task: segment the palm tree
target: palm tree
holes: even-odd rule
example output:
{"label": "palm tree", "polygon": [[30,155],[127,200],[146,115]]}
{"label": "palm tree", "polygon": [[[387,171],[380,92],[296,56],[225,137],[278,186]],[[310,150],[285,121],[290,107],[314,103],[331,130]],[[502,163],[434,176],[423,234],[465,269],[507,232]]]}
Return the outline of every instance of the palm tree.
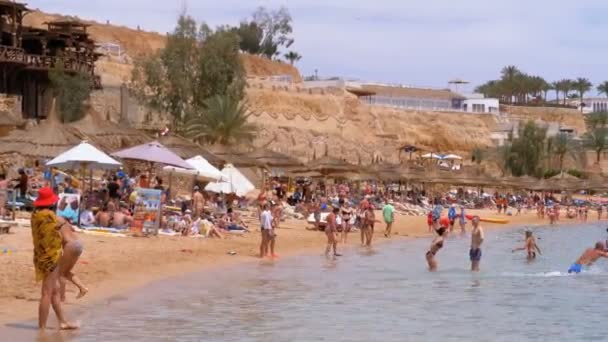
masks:
{"label": "palm tree", "polygon": [[562,85],[560,81],[555,81],[554,83],[553,81],[551,85],[553,90],[555,90],[556,96],[556,104],[559,104],[559,94],[562,89]]}
{"label": "palm tree", "polygon": [[582,112],[584,105],[583,98],[585,93],[592,89],[592,84],[588,79],[579,77],[576,81],[573,82],[573,88],[577,90],[579,94],[579,95],[581,110]]}
{"label": "palm tree", "polygon": [[559,82],[561,82],[561,89],[563,93],[564,96],[563,101],[563,105],[566,105],[566,101],[568,97],[568,95],[573,88],[573,81],[569,79],[563,79]]}
{"label": "palm tree", "polygon": [[186,125],[185,134],[189,137],[199,142],[204,143],[227,145],[247,141],[252,141],[256,135],[256,126],[248,122],[249,114],[249,110],[247,106],[232,97],[228,95],[217,95],[204,101],[205,108],[200,114],[196,115],[189,120]]}
{"label": "palm tree", "polygon": [[599,127],[589,131],[583,135],[583,146],[587,148],[592,149],[596,154],[596,162],[599,164],[601,158],[601,154],[608,146],[608,128],[603,127]]}
{"label": "palm tree", "polygon": [[593,130],[597,128],[601,128],[608,127],[608,113],[606,112],[594,112],[596,113],[591,113],[585,116],[585,123],[589,131]]}
{"label": "palm tree", "polygon": [[608,98],[608,81],[604,81],[604,82],[598,85],[597,88],[596,88],[599,94],[603,94],[607,96]]}
{"label": "palm tree", "polygon": [[563,171],[563,164],[565,155],[573,149],[573,141],[570,135],[562,132],[551,138],[552,142],[553,152],[559,159],[559,165],[560,171]]}
{"label": "palm tree", "polygon": [[298,61],[303,57],[300,54],[294,51],[290,51],[283,56],[289,61],[291,65],[295,65],[293,64]]}
{"label": "palm tree", "polygon": [[501,71],[501,78],[504,83],[505,87],[507,91],[506,95],[508,96],[507,102],[510,103],[513,101],[513,97],[515,94],[517,86],[515,80],[517,76],[521,74],[521,72],[516,66],[510,65],[505,67]]}
{"label": "palm tree", "polygon": [[541,78],[542,80],[541,86],[541,90],[543,94],[543,100],[545,103],[547,102],[548,92],[553,89],[551,84],[546,81],[546,80]]}

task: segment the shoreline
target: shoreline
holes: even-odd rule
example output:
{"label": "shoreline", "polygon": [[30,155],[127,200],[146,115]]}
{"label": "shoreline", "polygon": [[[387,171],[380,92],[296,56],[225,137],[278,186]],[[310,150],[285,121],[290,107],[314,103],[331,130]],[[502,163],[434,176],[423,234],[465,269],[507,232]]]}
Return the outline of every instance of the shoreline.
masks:
{"label": "shoreline", "polygon": [[[76,293],[72,286],[68,286],[66,306],[67,316],[73,320],[78,318],[70,316],[70,311],[85,309],[96,304],[111,301],[113,297],[145,287],[152,283],[198,272],[202,272],[260,261],[255,255],[259,242],[259,234],[254,230],[244,236],[232,236],[224,240],[177,237],[124,238],[90,236],[80,236],[85,245],[85,252],[74,270],[91,289],[86,297],[78,301],[73,299]],[[0,267],[5,270],[0,274],[0,287],[10,291],[5,295],[0,295],[0,325],[36,319],[40,285],[34,282],[31,260],[29,229],[19,228],[15,234],[0,236],[0,248],[12,238],[23,247],[11,255],[0,255]],[[305,221],[287,220],[278,231],[277,251],[281,258],[321,254],[325,245],[325,236],[320,232],[306,230],[307,225]],[[431,237],[426,224],[426,216],[406,216],[398,215],[391,239],[383,236],[384,224],[377,224],[374,245],[389,242]],[[505,229],[521,226],[533,226],[548,225],[547,220],[538,219],[534,211],[517,216],[506,216],[510,221],[506,224],[481,224],[486,229]],[[349,233],[348,245],[339,244],[339,250],[348,250],[359,246],[359,233]],[[471,213],[497,217],[495,213],[488,210],[470,210]],[[559,222],[556,227],[578,221],[566,219]],[[454,231],[459,234],[460,227],[455,226]],[[18,262],[9,259],[18,255]],[[237,255],[228,255],[233,250]]]}

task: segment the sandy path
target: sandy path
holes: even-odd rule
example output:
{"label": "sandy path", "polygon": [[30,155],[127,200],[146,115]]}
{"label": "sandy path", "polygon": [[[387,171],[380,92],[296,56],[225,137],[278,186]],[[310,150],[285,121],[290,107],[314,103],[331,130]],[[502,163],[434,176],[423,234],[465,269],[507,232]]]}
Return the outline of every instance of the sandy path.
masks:
{"label": "sandy path", "polygon": [[[258,251],[259,233],[254,232],[243,236],[231,236],[225,240],[176,237],[122,238],[81,235],[86,250],[75,270],[91,290],[89,295],[80,301],[84,304],[89,304],[144,285],[149,282],[210,267],[220,267],[240,262],[255,261]],[[32,260],[31,234],[29,228],[19,228],[9,235],[0,235],[0,323],[19,321],[36,316],[40,287],[35,281]],[[302,221],[290,220],[282,224],[282,228],[278,231],[277,252],[283,257],[296,254],[319,253],[324,251],[325,237],[322,233],[306,230],[306,224]],[[399,237],[418,237],[427,236],[426,217],[398,216],[393,231]],[[518,225],[547,223],[537,219],[535,214],[530,213],[517,217],[510,217],[509,225],[496,225],[484,224],[485,228],[506,227]],[[379,224],[376,230],[375,242],[387,241],[383,236],[384,224]],[[68,288],[68,303],[76,303],[74,286]],[[349,236],[349,245],[356,245],[360,239],[357,232]],[[488,211],[470,211],[488,217],[498,216]],[[5,248],[17,251],[8,254],[1,254]],[[236,251],[236,256],[228,255],[228,251]]]}

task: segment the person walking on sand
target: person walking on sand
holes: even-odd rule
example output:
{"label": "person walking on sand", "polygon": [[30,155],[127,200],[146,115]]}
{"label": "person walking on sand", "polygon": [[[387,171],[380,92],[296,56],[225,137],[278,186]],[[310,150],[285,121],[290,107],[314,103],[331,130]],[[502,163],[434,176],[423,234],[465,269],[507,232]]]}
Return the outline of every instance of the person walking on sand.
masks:
{"label": "person walking on sand", "polygon": [[72,283],[79,289],[79,293],[76,298],[79,299],[87,294],[88,290],[76,275],[72,271],[75,265],[83,251],[83,245],[76,235],[73,226],[70,224],[61,224],[59,231],[62,238],[63,248],[63,252],[58,264],[59,272],[60,290],[61,302],[65,301],[66,281],[70,281]]}
{"label": "person walking on sand", "polygon": [[428,233],[432,232],[433,228],[433,212],[432,210],[428,213],[427,217]]}
{"label": "person walking on sand", "polygon": [[598,219],[598,221],[602,219],[603,208],[604,207],[600,204],[597,209]]}
{"label": "person walking on sand", "polygon": [[448,228],[442,227],[436,231],[438,236],[434,238],[429,249],[426,254],[426,259],[429,266],[429,271],[437,271],[437,262],[435,258],[437,253],[443,246],[444,240],[443,236],[447,229]]}
{"label": "person walking on sand", "polygon": [[448,211],[449,227],[449,232],[452,233],[454,228],[455,222],[457,216],[456,209],[456,204],[452,203]]}
{"label": "person walking on sand", "polygon": [[580,273],[583,266],[588,266],[595,262],[601,257],[608,258],[608,252],[606,251],[606,247],[602,241],[596,242],[596,243],[594,248],[589,248],[578,258],[576,262],[572,264],[568,270],[568,273]]}
{"label": "person walking on sand", "polygon": [[482,255],[481,246],[484,240],[484,235],[483,228],[479,225],[480,220],[479,216],[473,216],[472,222],[473,228],[471,234],[471,245],[469,253],[471,264],[471,271],[475,272],[479,272],[479,265]]}
{"label": "person walking on sand", "polygon": [[525,243],[523,247],[519,247],[512,250],[512,253],[516,251],[521,251],[526,250],[527,252],[527,258],[528,260],[532,260],[536,258],[536,253],[537,251],[539,255],[542,254],[536,242],[536,240],[534,236],[533,235],[532,231],[526,231],[525,234]]}
{"label": "person walking on sand", "polygon": [[338,239],[336,235],[337,229],[337,217],[339,213],[340,209],[335,207],[332,212],[328,215],[326,219],[327,223],[325,228],[325,232],[327,237],[327,244],[325,252],[326,257],[329,256],[330,250],[333,249],[333,253],[334,257],[341,256],[341,255],[337,253],[337,247]]}
{"label": "person walking on sand", "polygon": [[439,222],[443,209],[438,198],[435,198],[434,203],[434,207],[432,212],[433,224],[433,229],[437,230],[440,227]]}
{"label": "person walking on sand", "polygon": [[192,208],[194,212],[194,216],[192,217],[196,218],[194,219],[201,218],[204,212],[205,201],[204,197],[200,191],[200,190],[199,186],[194,186],[193,190],[194,190],[192,197]]}
{"label": "person walking on sand", "polygon": [[34,202],[35,211],[31,217],[31,229],[34,251],[34,264],[36,273],[36,277],[38,281],[42,280],[41,296],[39,306],[39,316],[38,325],[40,330],[45,330],[46,328],[50,306],[52,306],[58,320],[60,329],[64,330],[77,329],[77,326],[69,323],[65,319],[60,297],[61,297],[59,282],[60,273],[59,264],[62,252],[62,239],[59,231],[64,225],[68,224],[65,219],[59,218],[55,215],[55,211],[51,209],[55,206],[59,198],[50,187],[44,187],[39,190],[38,197]]}
{"label": "person walking on sand", "polygon": [[390,238],[391,234],[392,226],[394,222],[394,214],[395,210],[391,200],[387,200],[386,204],[383,208],[383,217],[386,225],[385,234],[384,232],[385,237]]}

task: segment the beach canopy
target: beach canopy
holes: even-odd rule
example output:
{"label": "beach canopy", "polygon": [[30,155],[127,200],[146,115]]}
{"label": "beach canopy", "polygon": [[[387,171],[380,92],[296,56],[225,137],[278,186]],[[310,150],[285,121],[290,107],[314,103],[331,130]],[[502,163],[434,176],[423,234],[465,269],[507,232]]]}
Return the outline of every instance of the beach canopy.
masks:
{"label": "beach canopy", "polygon": [[124,159],[130,159],[162,164],[179,167],[185,169],[194,169],[191,165],[185,161],[176,154],[161,144],[157,141],[152,141],[154,142],[147,143],[116,152],[112,153],[112,156]]}
{"label": "beach canopy", "polygon": [[432,153],[428,153],[421,156],[424,159],[443,159],[443,155],[439,154]]}
{"label": "beach canopy", "polygon": [[201,178],[207,181],[216,181],[225,180],[222,172],[209,163],[204,157],[198,155],[194,157],[186,160],[186,162],[192,166],[192,169],[187,169],[171,166],[166,166],[162,169],[166,172],[174,172],[180,174],[191,175],[195,176],[200,179]]}
{"label": "beach canopy", "polygon": [[358,172],[361,168],[360,166],[354,165],[347,162],[341,159],[336,158],[328,156],[324,156],[324,157],[310,161],[304,165],[298,170],[292,170],[292,172],[306,171],[304,172],[312,171],[317,172],[324,176],[333,175],[338,175],[341,173],[354,172]]}
{"label": "beach canopy", "polygon": [[213,182],[208,184],[205,188],[206,191],[228,194],[233,193],[240,197],[244,196],[255,189],[255,186],[235,167],[231,164],[227,164],[221,171],[224,177],[225,181]]}
{"label": "beach canopy", "polygon": [[66,169],[77,169],[84,168],[88,170],[97,169],[116,169],[120,167],[121,163],[112,158],[103,152],[87,142],[83,141],[78,145],[59,155],[47,163],[45,164],[48,166]]}
{"label": "beach canopy", "polygon": [[464,159],[460,156],[453,154],[449,154],[442,157],[443,160],[461,160]]}

